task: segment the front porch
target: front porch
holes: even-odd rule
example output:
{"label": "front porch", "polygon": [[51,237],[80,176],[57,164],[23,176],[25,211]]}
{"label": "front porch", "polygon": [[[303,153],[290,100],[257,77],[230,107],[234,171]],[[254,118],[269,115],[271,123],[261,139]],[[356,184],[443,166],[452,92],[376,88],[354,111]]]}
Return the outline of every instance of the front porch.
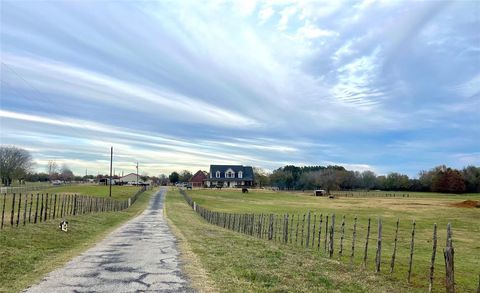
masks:
{"label": "front porch", "polygon": [[246,186],[250,187],[253,186],[253,182],[250,180],[236,180],[220,179],[214,180],[216,179],[208,179],[204,181],[207,188],[213,188],[217,187],[228,188],[238,188]]}

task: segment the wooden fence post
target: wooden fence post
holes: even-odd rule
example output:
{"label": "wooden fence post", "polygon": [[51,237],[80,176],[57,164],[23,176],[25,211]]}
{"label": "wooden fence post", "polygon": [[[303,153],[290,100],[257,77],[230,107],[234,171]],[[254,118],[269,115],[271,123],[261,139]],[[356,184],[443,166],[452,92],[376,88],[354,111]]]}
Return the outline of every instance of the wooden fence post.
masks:
{"label": "wooden fence post", "polygon": [[13,193],[12,202],[11,214],[10,219],[10,223],[13,228],[14,222],[14,216],[15,200],[16,195],[17,194]]}
{"label": "wooden fence post", "polygon": [[335,221],[335,214],[332,214],[331,221],[332,219],[332,223],[330,228],[329,243],[329,257],[331,258],[333,257],[334,249],[334,235],[335,229],[334,231]]}
{"label": "wooden fence post", "polygon": [[39,218],[39,222],[42,222],[43,221],[44,205],[44,195],[42,192],[41,197],[41,205]]}
{"label": "wooden fence post", "polygon": [[62,200],[61,201],[60,212],[60,216],[62,219],[64,214],[65,200],[65,195],[63,195],[65,194],[61,195]]}
{"label": "wooden fence post", "polygon": [[305,247],[308,248],[310,243],[310,229],[311,215],[310,211],[308,211],[307,222],[307,231]]}
{"label": "wooden fence post", "polygon": [[56,217],[57,201],[57,194],[55,194],[54,197],[54,202],[53,215],[53,219],[57,218]]}
{"label": "wooden fence post", "polygon": [[323,219],[323,214],[320,214],[319,226],[318,239],[318,244],[317,248],[318,252],[320,250],[321,242],[321,235]]}
{"label": "wooden fence post", "polygon": [[33,194],[31,194],[30,197],[30,204],[29,211],[28,222],[31,223],[31,217],[33,202]]}
{"label": "wooden fence post", "polygon": [[327,246],[328,236],[329,228],[328,224],[329,220],[329,216],[327,215],[326,214],[325,230],[324,248],[325,255],[327,252]]}
{"label": "wooden fence post", "polygon": [[283,232],[283,223],[284,223],[283,219],[281,215],[278,215],[278,220],[277,218],[278,223],[277,228],[277,237],[279,242],[282,242]]}
{"label": "wooden fence post", "polygon": [[433,242],[431,262],[430,270],[429,285],[429,292],[432,292],[433,287],[434,273],[434,268],[436,255],[437,241],[437,225],[435,222],[433,232]]}
{"label": "wooden fence post", "polygon": [[355,249],[356,234],[357,220],[357,216],[355,216],[354,221],[353,231],[352,240],[352,248],[351,257],[351,261],[352,265],[354,263]]}
{"label": "wooden fence post", "polygon": [[370,233],[371,222],[371,218],[369,218],[368,221],[367,232],[365,245],[364,256],[363,262],[363,266],[366,267],[367,261],[368,249],[368,245]]}
{"label": "wooden fence post", "polygon": [[19,196],[19,200],[18,205],[17,215],[16,226],[18,227],[20,220],[21,209],[22,199],[22,195],[20,192]]}
{"label": "wooden fence post", "polygon": [[39,200],[39,193],[37,193],[36,198],[36,207],[34,219],[34,222],[36,225],[37,221],[38,212]]}
{"label": "wooden fence post", "polygon": [[24,207],[23,222],[24,227],[26,224],[27,207],[28,205],[28,194],[25,194],[25,203]]}
{"label": "wooden fence post", "polygon": [[[232,230],[235,231],[236,231],[236,219],[237,215],[235,214],[233,215],[233,219]],[[205,217],[203,210],[204,209],[199,209],[200,213],[201,214],[204,219]],[[197,208],[198,210],[198,207]]]}
{"label": "wooden fence post", "polygon": [[291,217],[290,230],[290,243],[292,243],[293,239],[293,233],[292,235],[293,231],[294,215],[293,213]]}
{"label": "wooden fence post", "polygon": [[47,192],[46,195],[45,203],[44,216],[44,221],[48,220],[47,219],[48,212],[50,207],[49,208],[48,202],[49,198],[49,194]]}
{"label": "wooden fence post", "polygon": [[311,246],[313,249],[315,245],[315,241],[316,225],[316,214],[314,214],[313,227],[312,238],[312,242]]}
{"label": "wooden fence post", "polygon": [[277,241],[277,235],[278,223],[278,219],[276,213],[274,216],[273,236],[273,240],[276,241]]}
{"label": "wooden fence post", "polygon": [[[68,195],[69,199],[68,210],[67,208],[68,215],[72,215],[73,213],[73,195]],[[103,206],[104,198],[101,198],[100,201],[99,212],[103,212]]]}
{"label": "wooden fence post", "polygon": [[300,217],[299,219],[300,214],[298,214],[297,217],[296,230],[295,241],[295,245],[297,245],[298,241],[299,225],[300,220],[299,222]]}
{"label": "wooden fence post", "polygon": [[376,271],[377,273],[380,272],[381,261],[381,257],[382,239],[382,221],[380,217],[378,220],[378,236],[377,241],[376,260]]}
{"label": "wooden fence post", "polygon": [[75,216],[77,213],[77,196],[75,193],[74,197],[73,210],[73,215]]}
{"label": "wooden fence post", "polygon": [[416,224],[415,220],[413,221],[412,234],[410,246],[410,255],[409,259],[408,276],[407,280],[409,284],[411,280],[411,274],[413,262],[414,244],[415,232],[415,228]]}
{"label": "wooden fence post", "polygon": [[395,264],[396,256],[397,244],[398,238],[399,222],[399,218],[397,218],[395,234],[394,245],[391,261],[390,266],[390,273],[393,273]]}
{"label": "wooden fence post", "polygon": [[345,218],[344,214],[342,218],[341,231],[340,246],[339,255],[342,256],[343,254],[343,244],[345,233]]}
{"label": "wooden fence post", "polygon": [[1,222],[1,227],[0,229],[3,229],[4,223],[5,205],[6,207],[6,194],[5,192],[3,199],[2,215]]}
{"label": "wooden fence post", "polygon": [[53,196],[51,193],[50,198],[50,200],[48,204],[49,209],[48,212],[48,219],[51,219],[52,215],[52,204]]}
{"label": "wooden fence post", "polygon": [[287,243],[288,243],[288,239],[289,235],[288,232],[289,216],[290,215],[286,214],[285,219],[285,230],[284,228],[285,237],[284,242]]}
{"label": "wooden fence post", "polygon": [[446,247],[444,250],[444,254],[446,274],[446,292],[449,293],[454,293],[455,291],[454,276],[454,250],[452,240],[451,224],[449,222],[447,225],[447,234]]}
{"label": "wooden fence post", "polygon": [[303,216],[301,231],[301,245],[303,248],[304,238],[304,232],[305,220],[306,216],[304,213]]}

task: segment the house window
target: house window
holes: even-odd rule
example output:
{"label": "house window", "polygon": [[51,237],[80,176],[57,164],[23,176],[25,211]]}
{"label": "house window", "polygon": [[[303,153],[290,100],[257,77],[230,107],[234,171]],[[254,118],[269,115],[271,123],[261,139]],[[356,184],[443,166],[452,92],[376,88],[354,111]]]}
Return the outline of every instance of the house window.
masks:
{"label": "house window", "polygon": [[220,171],[217,171],[216,174],[216,178],[220,178]]}
{"label": "house window", "polygon": [[233,178],[235,177],[235,173],[231,171],[227,171],[229,172],[225,172],[225,178]]}
{"label": "house window", "polygon": [[238,178],[243,178],[243,173],[244,172],[240,171],[238,173]]}

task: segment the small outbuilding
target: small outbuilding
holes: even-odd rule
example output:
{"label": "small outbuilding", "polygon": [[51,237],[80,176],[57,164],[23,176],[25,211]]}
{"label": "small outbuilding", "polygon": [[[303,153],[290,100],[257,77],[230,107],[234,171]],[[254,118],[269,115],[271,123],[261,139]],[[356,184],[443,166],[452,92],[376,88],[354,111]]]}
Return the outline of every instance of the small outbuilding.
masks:
{"label": "small outbuilding", "polygon": [[316,196],[326,196],[327,194],[327,192],[326,191],[322,189],[317,189],[319,190],[314,190],[313,195]]}
{"label": "small outbuilding", "polygon": [[204,183],[204,179],[205,181],[208,177],[207,176],[207,172],[205,171],[199,170],[190,178],[189,183],[190,183],[189,186],[194,187],[202,187]]}

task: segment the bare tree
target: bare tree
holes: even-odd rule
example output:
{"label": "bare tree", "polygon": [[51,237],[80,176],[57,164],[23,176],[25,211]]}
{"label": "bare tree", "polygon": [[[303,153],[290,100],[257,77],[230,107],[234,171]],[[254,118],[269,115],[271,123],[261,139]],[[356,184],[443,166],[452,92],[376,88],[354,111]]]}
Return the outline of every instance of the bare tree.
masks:
{"label": "bare tree", "polygon": [[55,160],[49,160],[47,164],[47,171],[49,175],[50,180],[52,180],[57,179],[58,175],[58,166]]}
{"label": "bare tree", "polygon": [[254,176],[254,181],[256,186],[261,187],[268,186],[270,183],[269,177],[269,173],[263,169],[262,168],[254,167],[253,166]]}
{"label": "bare tree", "polygon": [[23,179],[26,175],[31,169],[33,165],[33,161],[31,155],[27,150],[23,149],[13,146],[5,146],[1,145],[0,148],[0,175],[2,183],[7,186],[11,184],[13,180],[18,180]]}
{"label": "bare tree", "polygon": [[161,185],[165,185],[165,186],[167,185],[169,181],[168,177],[164,174],[160,174],[159,177],[159,184]]}

